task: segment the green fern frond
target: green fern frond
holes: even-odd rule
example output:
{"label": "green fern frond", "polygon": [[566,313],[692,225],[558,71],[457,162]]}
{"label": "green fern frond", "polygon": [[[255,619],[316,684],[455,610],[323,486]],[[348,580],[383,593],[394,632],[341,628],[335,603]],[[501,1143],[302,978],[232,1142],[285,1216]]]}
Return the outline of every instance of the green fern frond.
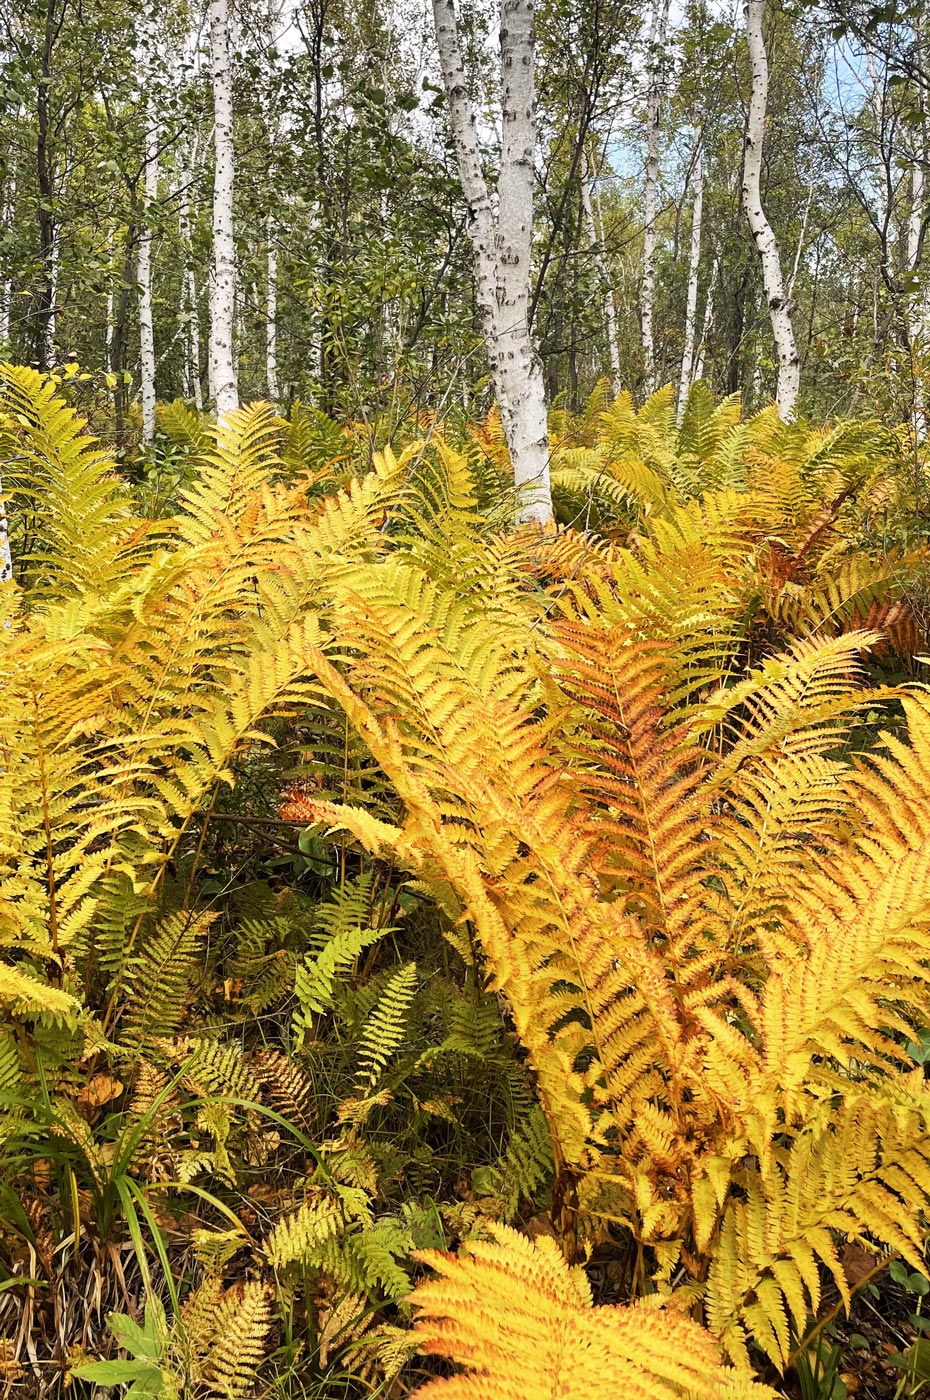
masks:
{"label": "green fern frond", "polygon": [[416,963],[408,963],[398,969],[385,984],[377,1004],[366,1021],[359,1037],[356,1049],[358,1068],[356,1082],[359,1087],[369,1092],[379,1081],[389,1061],[403,1043],[408,1033],[408,1018],[417,989],[418,980]]}
{"label": "green fern frond", "polygon": [[155,928],[144,950],[131,958],[125,976],[122,1042],[138,1052],[155,1037],[168,1038],[180,1027],[189,1000],[199,958],[201,942],[206,936],[213,917],[207,913],[195,916],[182,912],[165,917]]}

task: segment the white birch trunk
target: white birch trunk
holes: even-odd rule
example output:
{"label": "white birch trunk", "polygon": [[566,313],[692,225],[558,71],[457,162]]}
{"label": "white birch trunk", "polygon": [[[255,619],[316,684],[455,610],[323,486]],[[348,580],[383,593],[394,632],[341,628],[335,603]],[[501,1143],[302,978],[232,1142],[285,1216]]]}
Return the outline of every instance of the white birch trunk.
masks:
{"label": "white birch trunk", "polygon": [[696,156],[689,259],[689,270],[684,333],[684,342],[678,395],[677,422],[681,423],[692,382],[701,242],[704,183],[703,157],[700,148],[702,138],[700,128],[695,129],[695,148]]}
{"label": "white birch trunk", "polygon": [[[909,213],[907,247],[907,265],[909,273],[918,273],[921,252],[920,239],[924,213],[925,193],[925,143],[923,139],[916,154],[911,174],[911,205]],[[921,287],[912,297],[908,317],[908,329],[913,351],[916,341],[924,351],[927,332],[927,292]],[[916,443],[922,444],[927,436],[927,420],[925,396],[923,390],[923,378],[919,373],[912,376],[914,385],[914,427]]]}
{"label": "white birch trunk", "polygon": [[203,412],[203,399],[200,372],[201,351],[198,294],[190,241],[191,234],[190,215],[190,189],[193,167],[196,161],[196,141],[191,150],[190,163],[182,174],[182,186],[179,207],[179,230],[181,238],[184,271],[182,281],[182,309],[187,321],[187,334],[185,340],[185,397],[193,397],[196,411]]}
{"label": "white birch trunk", "polygon": [[768,66],[763,35],[763,22],[766,0],[746,0],[744,7],[752,81],[750,105],[746,131],[742,187],[742,202],[753,239],[761,261],[764,287],[778,358],[776,401],[781,418],[788,419],[793,415],[799,390],[800,364],[791,317],[791,306],[784,287],[778,241],[763,209],[760,184],[768,89]]}
{"label": "white birch trunk", "polygon": [[530,285],[535,143],[535,112],[533,0],[501,0],[502,144],[496,219],[480,162],[474,110],[469,99],[457,31],[454,0],[432,0],[440,60],[475,259],[477,296],[484,320],[491,371],[512,462],[522,521],[548,522],[553,518],[549,477],[547,416],[542,370],[531,339],[528,320]]}
{"label": "white birch trunk", "polygon": [[[112,370],[114,322],[114,294],[112,284],[108,287],[106,301],[106,324],[105,328],[106,344],[106,365],[108,370]],[[113,272],[111,266],[110,273],[112,279]]]}
{"label": "white birch trunk", "polygon": [[[0,345],[9,348],[10,343],[12,289],[12,281],[7,277],[0,288]],[[15,168],[8,187],[4,205],[4,226],[7,231],[11,225],[16,198],[16,177]]]}
{"label": "white birch trunk", "polygon": [[209,353],[212,382],[211,391],[219,423],[239,406],[233,345],[236,274],[233,215],[234,175],[232,63],[229,29],[228,0],[210,0],[210,30],[214,111],[215,170],[213,197],[213,254],[210,285],[210,342]]}
{"label": "white birch trunk", "polygon": [[585,156],[586,170],[583,174],[581,184],[582,206],[590,244],[594,254],[597,273],[603,292],[603,313],[608,342],[612,391],[615,396],[620,392],[620,369],[613,295],[604,256],[603,232],[595,218],[594,201],[596,194],[593,169]]}
{"label": "white birch trunk", "polygon": [[158,135],[154,104],[150,99],[146,114],[144,194],[145,208],[137,258],[137,277],[139,293],[140,379],[142,411],[142,441],[148,447],[154,442],[156,423],[155,375],[156,371],[152,289],[152,217],[157,198],[158,178],[157,152],[158,148]]}
{"label": "white birch trunk", "polygon": [[49,367],[53,367],[57,360],[56,344],[57,340],[57,311],[60,253],[60,231],[56,226],[52,244],[50,267],[51,295],[50,309],[46,324],[46,362]]}
{"label": "white birch trunk", "polygon": [[719,258],[715,257],[712,265],[706,298],[703,328],[698,348],[691,381],[693,383],[703,378],[707,346],[714,324],[715,303],[714,298],[719,270]]}
{"label": "white birch trunk", "polygon": [[665,42],[670,0],[654,0],[648,40],[649,51],[647,56],[648,84],[646,108],[647,153],[644,198],[644,260],[641,304],[642,316],[642,338],[646,396],[651,395],[657,388],[655,353],[654,322],[657,234],[656,222],[659,168],[661,97],[660,51]]}
{"label": "white birch trunk", "polygon": [[[2,482],[0,482],[0,583],[9,582],[13,577],[13,570],[12,557],[9,540],[8,525],[5,504],[2,492]],[[11,626],[8,620],[6,627]]]}
{"label": "white birch trunk", "polygon": [[265,323],[266,377],[269,400],[273,403],[277,403],[279,396],[277,365],[277,297],[278,283],[277,250],[275,243],[275,232],[273,218],[269,215],[267,225],[267,236],[268,242],[267,257],[266,318]]}

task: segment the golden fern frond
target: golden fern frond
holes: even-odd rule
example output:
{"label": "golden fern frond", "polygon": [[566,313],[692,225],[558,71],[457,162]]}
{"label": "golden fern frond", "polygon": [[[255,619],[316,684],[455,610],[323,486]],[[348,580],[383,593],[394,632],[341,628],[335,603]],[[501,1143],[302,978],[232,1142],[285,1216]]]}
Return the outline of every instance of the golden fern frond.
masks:
{"label": "golden fern frond", "polygon": [[334,1197],[317,1194],[303,1203],[295,1213],[279,1221],[264,1243],[264,1252],[270,1264],[277,1269],[299,1261],[310,1263],[319,1262],[328,1243],[344,1231],[348,1218],[344,1203]]}
{"label": "golden fern frond", "polygon": [[779,750],[796,755],[826,753],[835,747],[843,731],[837,721],[882,698],[899,698],[899,690],[868,688],[861,654],[880,641],[880,634],[861,631],[828,638],[797,639],[786,652],[767,659],[744,680],[715,692],[693,712],[695,727],[702,731],[721,724],[727,731],[729,750],[718,771],[718,782],[725,782],[747,762]]}
{"label": "golden fern frond", "polygon": [[870,1239],[885,1250],[901,1252],[916,1269],[923,1270],[923,1237],[920,1221],[930,1198],[930,1155],[926,1127],[930,1098],[920,1084],[908,1097],[902,1092],[890,1101],[854,1089],[831,1107],[810,1099],[792,1143],[772,1152],[768,1145],[759,1173],[748,1173],[740,1196],[727,1202],[713,1251],[705,1298],[707,1322],[737,1364],[748,1364],[750,1338],[778,1365],[783,1367],[810,1314],[817,1315],[821,1298],[820,1268],[827,1269],[847,1307],[851,1296],[835,1242],[835,1234]]}
{"label": "golden fern frond", "polygon": [[666,513],[674,503],[674,490],[653,467],[635,455],[615,456],[604,446],[581,449],[563,449],[553,465],[551,479],[554,498],[563,500],[563,517],[568,512],[572,525],[589,528],[591,511],[595,509],[595,523],[599,523],[595,505],[611,507],[621,513],[631,506],[635,520],[642,514]]}
{"label": "golden fern frond", "polygon": [[[733,541],[742,538],[740,503],[737,493],[729,493],[676,509],[668,517],[650,521],[650,537],[634,549],[617,550],[604,580],[602,567],[569,583],[560,602],[562,610],[640,630],[645,636],[668,644],[666,678],[670,705],[676,706],[696,690],[721,679],[731,667],[749,621],[738,578],[728,571],[727,560],[734,555]],[[746,557],[741,545],[737,558]]]}
{"label": "golden fern frond", "polygon": [[586,1279],[566,1265],[555,1243],[544,1238],[534,1243],[507,1227],[491,1225],[493,1242],[464,1244],[457,1256],[427,1250],[416,1256],[440,1275],[419,1285],[410,1298],[416,1313],[414,1335],[425,1353],[442,1356],[466,1368],[465,1375],[429,1382],[415,1392],[417,1397],[458,1400],[599,1400],[607,1393],[626,1392],[646,1400],[670,1400],[674,1397],[715,1400],[773,1396],[769,1389],[723,1365],[715,1342],[700,1327],[682,1316],[648,1307],[592,1307]]}
{"label": "golden fern frond", "polygon": [[555,673],[565,691],[582,707],[582,717],[569,721],[570,735],[565,747],[578,793],[587,800],[583,828],[591,839],[591,863],[601,879],[603,890],[667,941],[669,955],[687,961],[706,934],[707,902],[704,883],[712,850],[707,841],[716,823],[703,782],[711,767],[710,754],[698,746],[684,725],[669,726],[665,693],[668,646],[658,641],[645,641],[633,629],[561,623],[552,629],[564,652],[555,662]]}
{"label": "golden fern frond", "polygon": [[256,1373],[265,1355],[266,1339],[271,1323],[272,1290],[268,1284],[255,1280],[233,1286],[222,1297],[213,1316],[214,1339],[203,1367],[203,1374],[212,1391],[226,1400],[243,1400],[253,1392]]}
{"label": "golden fern frond", "polygon": [[186,463],[196,462],[209,449],[211,442],[210,426],[207,420],[179,398],[169,402],[159,402],[156,407],[156,423],[159,432],[171,446],[184,451]]}
{"label": "golden fern frond", "polygon": [[199,544],[209,540],[223,520],[238,523],[254,494],[270,484],[274,474],[282,469],[279,450],[283,425],[270,404],[258,403],[237,410],[226,416],[221,424],[212,430],[216,445],[200,459],[198,472],[193,482],[180,493],[179,502],[182,513],[178,521],[178,529],[182,539],[188,544]]}
{"label": "golden fern frond", "polygon": [[832,842],[799,876],[791,909],[792,922],[809,930],[810,951],[806,958],[775,970],[765,989],[763,1004],[767,1077],[787,1094],[813,1077],[821,1057],[881,1078],[893,1062],[909,1062],[891,1032],[908,1037],[927,1018],[929,974],[921,958],[930,911],[930,703],[925,693],[902,699],[909,724],[910,747],[889,736],[890,757],[875,758],[847,780],[847,794],[859,820],[852,836]]}
{"label": "golden fern frond", "polygon": [[0,963],[0,1001],[6,1008],[6,1013],[29,1018],[42,1017],[75,1021],[81,1006],[77,999],[67,992],[39,979],[34,969],[27,970],[20,965]]}
{"label": "golden fern frond", "polygon": [[34,370],[0,363],[0,451],[14,558],[18,571],[34,596],[53,598],[104,595],[116,587],[141,561],[149,526],[133,517],[130,498],[116,474],[115,463],[86,432],[84,422],[57,392],[53,381]]}

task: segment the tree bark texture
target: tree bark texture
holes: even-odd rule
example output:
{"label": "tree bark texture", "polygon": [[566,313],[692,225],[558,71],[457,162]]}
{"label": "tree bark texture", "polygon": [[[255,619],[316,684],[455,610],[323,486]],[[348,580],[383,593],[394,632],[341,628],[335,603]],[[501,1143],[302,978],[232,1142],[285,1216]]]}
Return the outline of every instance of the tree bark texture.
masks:
{"label": "tree bark texture", "polygon": [[216,413],[219,423],[239,405],[237,379],[233,348],[236,272],[233,215],[234,177],[232,62],[229,28],[228,0],[210,0],[210,31],[214,118],[215,167],[213,198],[213,257],[210,286],[210,357]]}
{"label": "tree bark texture", "polygon": [[701,132],[699,128],[695,132],[695,157],[694,184],[689,259],[689,272],[686,305],[683,351],[678,396],[677,417],[679,425],[682,420],[688,395],[692,382],[699,272],[701,248],[704,182],[703,157],[701,151]]}
{"label": "tree bark texture", "polygon": [[142,414],[142,440],[147,447],[154,442],[156,424],[155,353],[152,286],[152,247],[153,241],[152,222],[158,194],[158,133],[154,103],[150,101],[146,113],[143,229],[138,244],[137,275],[139,294],[140,371]]}
{"label": "tree bark texture", "polygon": [[648,40],[647,68],[648,76],[646,111],[647,152],[644,197],[644,257],[641,305],[645,387],[646,394],[650,395],[658,388],[655,352],[654,317],[657,235],[656,228],[661,125],[661,53],[666,37],[670,0],[654,0]]}
{"label": "tree bark texture", "polygon": [[761,197],[761,172],[768,92],[768,64],[763,33],[766,0],[747,0],[744,9],[751,74],[751,97],[745,137],[742,189],[743,207],[762,266],[763,283],[778,359],[776,402],[781,418],[790,418],[794,412],[800,384],[800,362],[792,323],[790,301],[785,292],[778,241],[764,210]]}
{"label": "tree bark texture", "polygon": [[453,0],[433,0],[436,34],[461,183],[467,209],[467,227],[474,251],[478,302],[484,323],[492,375],[514,471],[521,520],[545,523],[553,517],[549,479],[547,414],[542,369],[531,339],[529,317],[535,144],[536,140],[534,64],[533,0],[501,0],[502,145],[496,214],[481,166],[474,110],[467,91]]}
{"label": "tree bark texture", "polygon": [[602,289],[604,322],[607,336],[612,391],[615,396],[620,392],[621,382],[615,310],[613,300],[613,294],[604,257],[603,230],[598,228],[594,205],[596,191],[594,170],[586,159],[586,168],[582,175],[581,192],[583,211],[590,245],[594,256],[598,278]]}

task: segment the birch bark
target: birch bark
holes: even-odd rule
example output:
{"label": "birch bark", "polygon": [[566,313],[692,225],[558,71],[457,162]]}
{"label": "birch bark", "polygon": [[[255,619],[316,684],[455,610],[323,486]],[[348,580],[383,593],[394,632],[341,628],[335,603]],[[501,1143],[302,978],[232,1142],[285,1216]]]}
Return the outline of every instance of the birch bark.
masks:
{"label": "birch bark", "polygon": [[277,251],[275,243],[275,231],[273,218],[269,214],[267,222],[267,275],[266,298],[266,377],[269,400],[276,404],[279,396],[277,369],[277,296],[278,284]]}
{"label": "birch bark", "polygon": [[712,265],[705,305],[704,322],[692,376],[692,383],[703,378],[707,345],[714,326],[715,305],[714,298],[719,270],[719,258],[715,257]]}
{"label": "birch bark", "polygon": [[[911,204],[909,213],[907,243],[907,268],[910,273],[915,274],[919,272],[921,258],[925,195],[925,172],[924,165],[926,154],[925,143],[922,139],[913,164],[911,174]],[[911,343],[912,359],[915,341],[922,347],[927,335],[927,292],[921,287],[912,297],[908,319],[908,332]],[[914,408],[914,424],[915,438],[918,444],[923,443],[927,436],[927,417],[922,375],[913,375],[915,401]]]}
{"label": "birch bark", "polygon": [[198,293],[191,247],[191,225],[190,192],[193,171],[197,158],[197,143],[196,138],[191,147],[189,160],[183,172],[179,203],[179,230],[181,238],[184,267],[182,282],[182,302],[184,314],[187,319],[187,332],[185,362],[188,381],[185,386],[185,396],[193,396],[196,410],[202,412],[203,400],[201,377],[201,350]]}
{"label": "birch bark", "polygon": [[158,131],[154,102],[150,96],[146,110],[143,230],[139,239],[137,258],[137,278],[139,293],[140,377],[142,411],[142,441],[147,447],[154,442],[156,421],[155,373],[156,369],[154,334],[152,286],[152,218],[157,199],[158,181]]}
{"label": "birch bark", "polygon": [[681,423],[692,382],[699,270],[700,263],[704,181],[703,156],[701,150],[701,129],[696,127],[694,136],[695,150],[694,191],[693,200],[689,260],[689,271],[682,361],[678,393],[677,422]]}
{"label": "birch bark", "polygon": [[644,261],[641,305],[642,315],[642,341],[644,358],[646,395],[651,395],[657,387],[654,330],[654,313],[657,236],[656,222],[659,166],[661,100],[661,53],[666,37],[670,0],[654,0],[648,40],[647,68],[648,79],[646,115],[647,154],[644,199]]}
{"label": "birch bark", "polygon": [[532,342],[528,320],[531,264],[534,164],[536,139],[534,63],[533,0],[501,0],[502,149],[495,215],[481,165],[474,111],[468,93],[457,29],[454,0],[432,0],[442,72],[475,260],[477,297],[484,323],[493,381],[511,457],[522,520],[546,523],[553,518],[549,477],[547,416],[542,370]]}
{"label": "birch bark", "polygon": [[[5,583],[13,578],[13,571],[12,556],[9,542],[8,523],[2,489],[2,482],[0,482],[0,583]],[[8,620],[6,627],[11,626]]]}
{"label": "birch bark", "polygon": [[763,24],[766,0],[746,0],[744,8],[751,73],[751,95],[745,140],[742,187],[743,207],[762,266],[763,282],[778,358],[776,401],[781,418],[788,419],[794,413],[800,383],[800,363],[791,317],[791,306],[784,287],[778,242],[764,210],[761,197],[761,170],[768,91],[768,65],[763,34]]}
{"label": "birch bark", "polygon": [[232,82],[232,62],[229,29],[228,0],[210,0],[210,30],[214,116],[215,167],[213,201],[213,255],[210,283],[210,362],[212,373],[212,389],[218,421],[222,422],[239,404],[233,341],[236,272],[233,217],[234,167]]}
{"label": "birch bark", "polygon": [[615,396],[620,392],[621,382],[615,311],[611,286],[604,256],[603,226],[599,229],[595,216],[594,201],[596,194],[594,171],[587,154],[585,158],[586,168],[581,181],[582,206],[590,244],[594,255],[598,279],[602,288],[604,321],[607,333],[609,358],[611,373],[611,389]]}

